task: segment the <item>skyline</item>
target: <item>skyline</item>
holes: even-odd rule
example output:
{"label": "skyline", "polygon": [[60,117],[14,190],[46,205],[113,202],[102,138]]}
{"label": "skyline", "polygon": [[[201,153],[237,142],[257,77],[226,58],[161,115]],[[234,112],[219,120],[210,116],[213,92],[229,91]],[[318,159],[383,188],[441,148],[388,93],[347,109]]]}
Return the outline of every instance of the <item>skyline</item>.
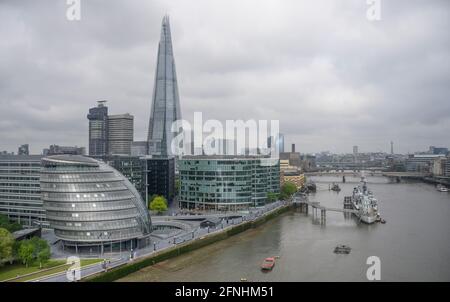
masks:
{"label": "skyline", "polygon": [[82,19],[72,23],[65,19],[66,3],[53,1],[31,2],[3,1],[0,5],[0,31],[5,38],[0,43],[0,75],[2,79],[0,123],[1,150],[15,151],[24,143],[30,144],[30,153],[39,153],[51,144],[88,146],[88,124],[85,118],[87,110],[99,100],[107,99],[111,114],[129,113],[135,116],[135,141],[144,140],[147,135],[154,80],[161,19],[167,13],[171,18],[173,45],[177,60],[177,69],[183,117],[190,121],[194,111],[202,111],[206,119],[280,119],[280,132],[285,135],[286,151],[293,142],[300,153],[312,153],[327,150],[336,153],[351,153],[353,145],[358,145],[361,152],[378,151],[389,153],[391,140],[397,153],[426,151],[430,145],[449,146],[450,114],[449,89],[446,84],[450,78],[449,38],[445,31],[449,26],[448,3],[444,1],[429,3],[410,1],[383,2],[381,21],[371,22],[366,19],[366,1],[339,2],[323,1],[313,4],[292,2],[258,1],[258,9],[254,10],[255,1],[218,3],[214,1],[199,1],[194,4],[133,1],[126,4],[111,0],[107,6],[97,1],[82,1]]}

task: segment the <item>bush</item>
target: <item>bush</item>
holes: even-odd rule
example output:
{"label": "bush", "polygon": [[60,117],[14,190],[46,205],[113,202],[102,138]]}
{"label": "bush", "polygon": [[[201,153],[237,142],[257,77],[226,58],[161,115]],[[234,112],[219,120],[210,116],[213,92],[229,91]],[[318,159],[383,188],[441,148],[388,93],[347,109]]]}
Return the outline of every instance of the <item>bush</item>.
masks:
{"label": "bush", "polygon": [[156,196],[152,201],[149,206],[151,211],[156,211],[159,213],[166,211],[168,208],[167,202],[165,198],[162,196]]}

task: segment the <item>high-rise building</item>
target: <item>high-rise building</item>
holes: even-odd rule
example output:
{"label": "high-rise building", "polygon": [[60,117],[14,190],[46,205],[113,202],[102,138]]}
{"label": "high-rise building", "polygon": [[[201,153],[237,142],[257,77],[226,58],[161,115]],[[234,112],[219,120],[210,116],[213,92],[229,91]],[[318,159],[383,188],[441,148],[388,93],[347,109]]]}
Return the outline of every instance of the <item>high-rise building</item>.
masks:
{"label": "high-rise building", "polygon": [[291,151],[291,153],[295,153],[295,144],[292,144]]}
{"label": "high-rise building", "polygon": [[146,194],[148,198],[154,195],[160,195],[164,196],[169,203],[173,200],[175,193],[175,157],[157,157],[153,156],[151,157],[145,157],[141,159],[145,173],[146,189]]}
{"label": "high-rise building", "polygon": [[107,119],[108,123],[107,139],[108,143],[108,154],[113,155],[131,155],[131,146],[133,142],[134,128],[134,117],[128,113],[124,114],[114,115],[109,115]]}
{"label": "high-rise building", "polygon": [[155,78],[153,92],[151,113],[150,115],[148,135],[148,153],[155,155],[164,155],[162,156],[172,155],[171,146],[172,138],[176,135],[171,130],[172,123],[177,120],[181,119],[181,113],[176,72],[172,44],[169,20],[168,16],[165,16],[162,21],[161,35],[158,50]]}
{"label": "high-rise building", "polygon": [[25,226],[30,227],[41,225],[46,223],[44,210],[41,199],[40,182],[41,159],[43,155],[0,155],[0,213],[8,216],[12,220],[17,222]]}
{"label": "high-rise building", "polygon": [[24,144],[20,146],[19,145],[18,151],[18,155],[29,155],[29,146],[28,144]]}
{"label": "high-rise building", "polygon": [[89,120],[89,156],[103,156],[107,154],[108,148],[107,142],[108,136],[108,107],[103,104],[107,101],[98,101],[98,106],[89,109],[89,114],[86,116]]}
{"label": "high-rise building", "polygon": [[147,141],[133,141],[132,145],[131,146],[131,156],[143,156],[147,155],[147,149],[148,145]]}
{"label": "high-rise building", "polygon": [[356,146],[353,146],[353,154],[354,156],[358,155],[358,146],[354,145]]}
{"label": "high-rise building", "polygon": [[151,221],[149,213],[140,195],[134,186],[121,174],[116,170],[103,162],[87,157],[76,155],[58,155],[42,158],[42,168],[40,177],[42,197],[47,218],[57,238],[62,240],[64,246],[72,246],[77,249],[84,247],[92,248],[98,246],[109,245],[111,249],[118,248],[120,243],[125,242],[135,247],[141,243],[147,243],[151,227]]}
{"label": "high-rise building", "polygon": [[395,154],[394,153],[394,144],[392,140],[390,144],[391,144],[391,155]]}

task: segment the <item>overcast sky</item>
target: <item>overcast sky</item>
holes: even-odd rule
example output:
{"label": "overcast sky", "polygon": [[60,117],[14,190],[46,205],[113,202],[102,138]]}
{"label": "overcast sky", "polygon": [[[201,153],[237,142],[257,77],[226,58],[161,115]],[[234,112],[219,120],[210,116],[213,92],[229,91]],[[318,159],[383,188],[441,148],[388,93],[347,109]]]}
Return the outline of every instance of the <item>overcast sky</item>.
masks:
{"label": "overcast sky", "polygon": [[381,0],[381,21],[368,21],[366,0],[267,1],[263,0],[181,0],[159,1],[135,0],[81,1],[81,21],[69,21],[66,17],[66,0],[27,1],[23,0],[0,0],[0,150],[17,151],[18,144],[29,143],[32,153],[39,153],[50,144],[88,146],[88,109],[96,105],[96,101],[106,99],[111,114],[130,112],[135,118],[135,140],[144,140],[147,134],[158,42],[162,17],[169,13],[171,26],[183,118],[191,120],[195,111],[201,111],[205,119],[278,119],[288,147],[294,141],[299,152],[352,152],[352,145],[358,145],[360,151],[389,151],[391,139],[397,152],[412,152],[426,149],[431,145],[450,147],[450,1]]}

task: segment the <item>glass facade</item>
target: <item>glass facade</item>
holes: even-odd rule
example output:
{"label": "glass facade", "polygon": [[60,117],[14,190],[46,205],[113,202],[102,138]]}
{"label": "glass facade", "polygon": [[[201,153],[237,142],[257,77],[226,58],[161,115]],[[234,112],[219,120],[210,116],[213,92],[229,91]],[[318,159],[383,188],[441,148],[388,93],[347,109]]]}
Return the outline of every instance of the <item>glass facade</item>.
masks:
{"label": "glass facade", "polygon": [[41,183],[41,194],[47,218],[57,237],[63,240],[66,245],[84,243],[93,243],[119,241],[145,237],[149,234],[151,226],[150,216],[139,193],[130,181],[116,170],[103,162],[77,155],[59,155],[42,158]]}
{"label": "glass facade", "polygon": [[179,202],[181,207],[189,208],[212,209],[237,208],[246,208],[250,206],[259,206],[267,203],[267,193],[270,192],[278,193],[280,188],[280,173],[278,160],[262,157],[209,156],[187,156],[179,160],[180,190]]}
{"label": "glass facade", "polygon": [[42,156],[38,155],[0,155],[0,213],[6,215],[10,219],[28,227],[46,224],[45,213],[42,204],[40,186],[40,163]]}
{"label": "glass facade", "polygon": [[171,130],[171,126],[174,121],[181,119],[181,111],[179,99],[178,88],[171,36],[169,20],[168,16],[164,16],[162,23],[161,34],[158,50],[157,61],[153,94],[152,105],[149,123],[148,140],[148,153],[154,155],[172,155],[171,148],[171,142],[174,135]]}
{"label": "glass facade", "polygon": [[104,102],[99,102],[98,107],[90,108],[87,117],[89,121],[89,155],[96,156],[102,156],[107,154],[107,148],[108,120],[108,108],[102,103]]}

